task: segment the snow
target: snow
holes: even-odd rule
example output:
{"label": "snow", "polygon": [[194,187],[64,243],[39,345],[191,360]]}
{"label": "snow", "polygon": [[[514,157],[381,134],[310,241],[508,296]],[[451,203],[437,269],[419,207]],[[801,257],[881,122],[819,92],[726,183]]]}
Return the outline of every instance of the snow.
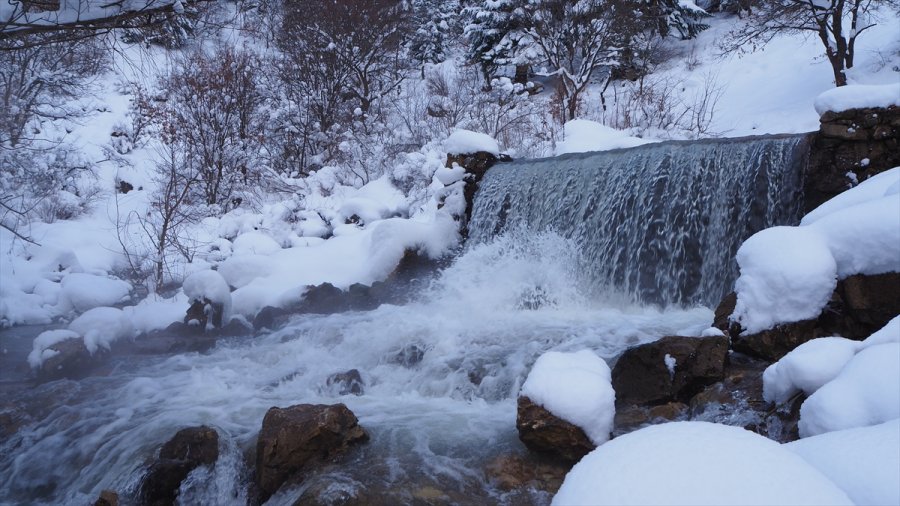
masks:
{"label": "snow", "polygon": [[76,311],[82,312],[96,307],[113,305],[121,302],[127,298],[132,289],[131,285],[124,281],[107,277],[83,273],[71,273],[61,281],[62,291]]}
{"label": "snow", "polygon": [[852,207],[861,204],[888,196],[900,194],[900,166],[875,175],[864,181],[849,191],[842,192],[805,215],[801,221],[801,225],[809,225],[826,216]]}
{"label": "snow", "polygon": [[232,296],[229,286],[224,277],[220,273],[210,270],[204,270],[192,274],[185,279],[182,288],[184,293],[190,301],[193,301],[205,299],[214,304],[221,304],[223,308],[223,316],[222,320],[223,324],[228,322],[231,314]]}
{"label": "snow", "polygon": [[68,330],[76,332],[83,337],[86,348],[92,355],[100,348],[109,349],[112,342],[119,339],[133,337],[134,328],[128,316],[120,309],[109,307],[98,307],[85,312],[68,325]]}
{"label": "snow", "polygon": [[280,250],[281,246],[270,236],[261,232],[255,231],[244,233],[235,238],[232,246],[234,254],[252,254],[269,255]]}
{"label": "snow", "polygon": [[733,317],[750,333],[758,332],[783,322],[799,321],[816,317],[830,298],[836,284],[837,266],[825,240],[817,233],[805,227],[793,227],[781,226],[763,230],[747,239],[739,249],[736,256],[740,269],[740,276],[735,283],[737,300]]}
{"label": "snow", "polygon": [[48,348],[56,344],[69,339],[78,339],[82,336],[73,331],[64,329],[57,329],[43,332],[36,337],[33,342],[33,349],[29,354],[27,360],[31,367],[36,369],[42,365],[44,361],[59,353]]}
{"label": "snow", "polygon": [[867,85],[855,84],[834,88],[824,92],[817,96],[814,101],[814,107],[817,113],[821,115],[827,112],[840,112],[853,109],[900,106],[900,83],[878,85]]}
{"label": "snow", "polygon": [[190,304],[187,297],[183,293],[179,293],[168,299],[155,295],[151,295],[141,301],[136,305],[123,308],[123,312],[131,323],[136,334],[145,333],[156,330],[164,329],[174,322],[183,321],[186,311]]}
{"label": "snow", "polygon": [[499,145],[496,140],[486,134],[462,129],[458,129],[451,134],[444,142],[443,146],[445,151],[450,155],[471,154],[478,152],[486,152],[498,156],[500,153]]}
{"label": "snow", "polygon": [[812,394],[824,385],[834,379],[855,355],[860,347],[861,343],[840,337],[827,337],[812,340],[802,344],[765,370],[763,376],[763,392],[765,401],[782,404],[801,391],[808,395]]}
{"label": "snow", "polygon": [[900,343],[900,316],[896,316],[891,320],[881,329],[871,335],[860,344],[861,349],[881,344],[894,343]]}
{"label": "snow", "polygon": [[862,350],[854,356],[835,379],[820,388],[807,399],[801,407],[799,426],[801,437],[807,437],[834,431],[877,424],[900,417],[900,343],[890,343],[870,346]]}
{"label": "snow", "polygon": [[611,385],[611,372],[606,362],[589,349],[571,353],[553,351],[545,353],[538,358],[521,388],[520,396],[525,396],[546,409],[556,416],[581,428],[595,445],[600,445],[609,440],[615,413],[615,394]]}
{"label": "snow", "polygon": [[830,479],[847,494],[852,501],[858,505],[900,505],[900,487],[897,482],[900,475],[900,418],[885,423],[868,427],[844,430],[819,435],[786,444],[785,447],[803,458]]}
{"label": "snow", "polygon": [[566,122],[564,126],[564,139],[557,144],[555,154],[560,155],[568,153],[580,153],[594,151],[602,151],[614,149],[633,147],[657,141],[649,139],[644,139],[630,136],[627,132],[615,129],[593,121],[577,119]]}
{"label": "snow", "polygon": [[664,363],[666,367],[669,372],[671,378],[674,378],[676,365],[677,365],[677,359],[668,354],[665,354],[664,359]]}
{"label": "snow", "polygon": [[710,337],[725,336],[724,332],[720,329],[716,327],[709,327],[701,332],[701,337]]}
{"label": "snow", "polygon": [[737,302],[733,317],[750,333],[759,332],[780,323],[793,322],[817,317],[829,299],[838,280],[857,274],[870,275],[900,271],[900,168],[895,168],[876,176],[826,202],[807,215],[798,227],[775,227],[753,234],[736,253],[741,275],[736,282]]}
{"label": "snow", "polygon": [[798,456],[775,442],[741,428],[702,422],[674,422],[645,428],[617,438],[597,448],[581,460],[567,475],[551,504],[558,505],[718,505],[848,505],[853,504],[844,492],[814,467]]}

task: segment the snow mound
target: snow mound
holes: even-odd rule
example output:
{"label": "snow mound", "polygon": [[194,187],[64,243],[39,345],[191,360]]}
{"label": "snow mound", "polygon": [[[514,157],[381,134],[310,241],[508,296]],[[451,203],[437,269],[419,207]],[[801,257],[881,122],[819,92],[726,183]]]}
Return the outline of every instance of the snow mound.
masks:
{"label": "snow mound", "polygon": [[763,376],[763,388],[764,398],[767,402],[784,403],[800,391],[810,395],[839,375],[844,366],[853,359],[861,343],[840,337],[827,337],[812,340],[802,344],[765,370]]}
{"label": "snow mound", "polygon": [[283,248],[270,236],[264,233],[256,231],[241,233],[233,242],[233,250],[234,254],[253,254],[268,255],[276,252]]}
{"label": "snow mound", "polygon": [[900,487],[897,480],[900,475],[900,418],[882,424],[868,427],[831,432],[786,444],[785,447],[799,455],[829,478],[849,496],[857,505],[900,505]]}
{"label": "snow mound", "polygon": [[781,226],[762,230],[745,241],[739,249],[736,256],[741,274],[735,284],[737,299],[734,316],[749,333],[765,330],[779,323],[798,321],[816,317],[830,298],[836,284],[837,266],[825,240],[817,233],[806,228]]}
{"label": "snow mound", "polygon": [[29,354],[27,358],[29,365],[33,368],[39,368],[44,361],[58,354],[58,352],[49,348],[54,345],[65,340],[75,338],[81,338],[79,334],[73,331],[64,329],[57,329],[43,332],[34,339],[33,344],[33,349]]}
{"label": "snow mound", "polygon": [[638,430],[615,439],[599,447],[582,459],[567,475],[552,504],[557,505],[700,505],[848,505],[853,504],[844,492],[815,468],[800,457],[775,442],[741,428],[702,422],[674,422]]}
{"label": "snow mound", "polygon": [[210,270],[204,270],[192,274],[185,279],[182,287],[184,293],[190,301],[205,299],[214,304],[221,304],[223,308],[223,316],[222,320],[223,324],[229,320],[232,302],[232,296],[228,284],[220,273]]}
{"label": "snow mound", "polygon": [[123,311],[113,307],[98,307],[87,311],[70,323],[68,329],[83,336],[85,346],[92,355],[99,348],[109,349],[111,343],[119,339],[132,337],[134,331],[131,321]]}
{"label": "snow mound", "polygon": [[816,111],[820,116],[827,112],[839,112],[854,109],[878,107],[900,106],[900,83],[880,85],[849,85],[831,89],[817,96],[813,103]]}
{"label": "snow mound", "polygon": [[521,389],[520,395],[526,396],[536,404],[540,405],[556,416],[581,428],[596,446],[607,441],[612,430],[615,411],[615,394],[611,384],[611,371],[605,361],[588,349],[573,353],[547,352],[538,358]]}
{"label": "snow mound", "polygon": [[132,290],[132,286],[125,281],[83,273],[71,273],[61,281],[62,291],[75,310],[82,312],[97,307],[110,306],[123,301]]}
{"label": "snow mound", "polygon": [[257,278],[271,274],[271,262],[268,256],[253,254],[245,254],[232,256],[218,265],[217,272],[222,276],[229,286],[237,288],[243,287]]}
{"label": "snow mound", "polygon": [[745,241],[737,253],[740,275],[735,284],[737,302],[733,317],[750,333],[762,331],[778,324],[816,318],[829,299],[838,279],[857,274],[873,275],[900,270],[900,168],[893,168],[831,199],[809,214],[798,227],[774,227],[758,232]]}
{"label": "snow mound", "polygon": [[496,156],[500,155],[500,150],[497,141],[487,134],[475,132],[468,130],[460,129],[453,132],[444,142],[444,148],[448,154],[452,155],[467,154],[472,154],[478,152],[487,152]]}
{"label": "snow mound", "polygon": [[557,144],[555,154],[560,155],[568,153],[578,153],[634,147],[656,141],[629,136],[626,132],[589,120],[570,120],[564,126],[564,139]]}
{"label": "snow mound", "polygon": [[900,417],[900,343],[890,343],[868,347],[856,354],[835,379],[823,386],[810,396],[801,406],[799,426],[801,438],[833,431],[873,425]]}

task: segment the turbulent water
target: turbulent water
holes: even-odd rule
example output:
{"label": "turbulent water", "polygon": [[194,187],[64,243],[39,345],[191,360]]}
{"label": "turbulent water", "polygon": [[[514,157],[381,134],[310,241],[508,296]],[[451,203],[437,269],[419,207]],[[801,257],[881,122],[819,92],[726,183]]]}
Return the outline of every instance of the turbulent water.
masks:
{"label": "turbulent water", "polygon": [[807,136],[797,135],[658,143],[636,148],[500,164],[490,170],[480,185],[469,229],[471,240],[486,241],[506,230],[523,228],[534,231],[551,230],[574,240],[591,265],[584,274],[599,286],[615,286],[634,301],[667,304],[702,304],[714,306],[730,289],[738,271],[733,258],[739,245],[750,235],[769,226],[798,223],[802,206],[801,183],[809,149]]}
{"label": "turbulent water", "polygon": [[[512,496],[494,488],[483,469],[497,455],[524,452],[515,434],[515,396],[534,360],[548,350],[572,351],[587,348],[610,360],[626,348],[670,334],[695,335],[710,324],[713,314],[706,308],[685,309],[696,303],[714,303],[734,279],[733,255],[741,240],[762,227],[796,221],[800,204],[798,189],[806,142],[800,136],[661,144],[628,150],[501,165],[491,170],[482,184],[470,228],[471,244],[412,304],[326,316],[298,316],[277,332],[221,340],[212,351],[163,357],[113,356],[107,367],[87,379],[29,385],[16,372],[0,375],[0,429],[8,432],[0,442],[0,504],[89,504],[106,488],[120,492],[125,504],[132,503],[149,458],[179,429],[206,423],[220,432],[220,459],[213,469],[197,469],[182,485],[181,503],[207,505],[246,504],[255,439],[267,408],[304,403],[347,403],[373,437],[343,461],[277,493],[268,504],[292,504],[309,486],[334,497],[384,491],[397,503],[546,504],[549,495]],[[23,364],[33,336],[25,328],[0,334],[1,364]],[[326,386],[329,375],[356,368],[361,372],[366,387],[362,396],[342,395]],[[425,351],[420,362],[398,360],[398,353],[413,346]]]}
{"label": "turbulent water", "polygon": [[[34,419],[0,444],[0,504],[87,504],[104,488],[133,495],[148,458],[181,427],[210,424],[220,432],[223,456],[213,470],[199,470],[183,485],[184,504],[243,504],[249,474],[244,455],[252,447],[267,408],[302,403],[347,403],[373,438],[323,479],[333,490],[392,490],[401,503],[442,494],[454,502],[522,504],[494,489],[484,475],[484,465],[499,454],[522,451],[515,432],[515,396],[533,361],[544,351],[590,349],[609,359],[625,348],[672,333],[698,331],[710,324],[710,310],[664,310],[598,301],[582,288],[582,260],[573,244],[551,233],[525,236],[505,236],[473,248],[456,260],[413,305],[383,306],[376,311],[299,317],[277,332],[222,341],[212,351],[161,358],[120,357],[106,373],[79,381],[59,381],[19,391],[0,405],[32,414]],[[325,387],[328,375],[354,368],[361,372],[366,384],[363,396],[341,395]],[[426,350],[420,363],[404,365],[395,359],[397,352],[411,344]],[[303,488],[290,487],[273,497],[269,504],[291,504]],[[547,503],[549,498],[537,496],[535,503]]]}

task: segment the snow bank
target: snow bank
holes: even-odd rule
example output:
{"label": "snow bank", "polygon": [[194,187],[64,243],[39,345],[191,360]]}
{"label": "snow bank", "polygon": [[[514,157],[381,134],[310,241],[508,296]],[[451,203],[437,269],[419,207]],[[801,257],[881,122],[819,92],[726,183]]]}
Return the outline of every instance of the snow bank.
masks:
{"label": "snow bank", "polygon": [[777,324],[815,318],[828,301],[838,279],[857,274],[877,274],[900,271],[900,168],[893,168],[831,199],[809,214],[798,227],[775,227],[758,232],[745,241],[737,253],[740,275],[734,286],[738,297],[733,317],[750,333],[762,331]]}
{"label": "snow bank", "polygon": [[556,505],[706,505],[846,505],[853,504],[844,492],[815,468],[798,456],[775,442],[741,428],[702,422],[675,422],[648,427],[619,437],[599,447],[582,459],[569,473],[552,503]]}
{"label": "snow bank", "polygon": [[113,305],[123,301],[128,296],[132,289],[131,285],[124,281],[103,276],[99,276],[83,273],[73,273],[66,276],[61,282],[62,292],[75,310],[82,312],[96,307]]}
{"label": "snow bank", "polygon": [[900,487],[897,482],[900,475],[900,418],[882,424],[868,427],[838,431],[807,438],[787,444],[784,447],[799,455],[830,479],[839,487],[858,505],[900,505]]}
{"label": "snow bank", "polygon": [[497,156],[501,153],[497,141],[487,134],[475,132],[467,130],[460,129],[453,132],[444,142],[444,148],[447,153],[451,155],[468,154],[479,152],[487,152]]}
{"label": "snow bank", "polygon": [[44,331],[33,340],[33,349],[29,354],[27,358],[28,362],[32,368],[39,368],[44,361],[58,354],[59,352],[49,349],[52,346],[67,339],[80,338],[79,334],[71,330],[61,329]]}
{"label": "snow bank", "polygon": [[889,343],[869,347],[861,351],[847,364],[836,378],[819,389],[806,400],[801,407],[799,426],[801,438],[833,431],[877,424],[900,417],[900,343]]}
{"label": "snow bank", "polygon": [[839,375],[844,366],[853,359],[861,343],[840,337],[827,337],[812,340],[802,344],[765,370],[763,376],[763,388],[764,398],[767,402],[784,403],[800,391],[810,395]]}
{"label": "snow bank", "polygon": [[900,316],[896,316],[881,329],[871,335],[860,344],[861,349],[881,344],[894,343],[900,343]]}
{"label": "snow bank", "polygon": [[278,251],[282,247],[272,237],[264,233],[257,231],[243,233],[234,239],[232,246],[234,254],[255,254],[268,255]]}
{"label": "snow bank", "polygon": [[180,293],[166,300],[153,294],[136,305],[123,308],[123,312],[131,322],[136,334],[144,333],[165,328],[175,322],[182,321],[185,316],[186,309],[190,304],[185,294]]}
{"label": "snow bank", "polygon": [[85,346],[92,355],[99,348],[109,349],[111,343],[116,340],[133,336],[134,331],[131,321],[123,311],[113,307],[98,307],[87,311],[70,323],[68,329],[83,336]]}
{"label": "snow bank", "polygon": [[827,111],[838,112],[853,109],[879,107],[900,106],[900,83],[880,85],[849,85],[831,89],[817,96],[814,102],[815,111],[821,116]]}
{"label": "snow bank", "polygon": [[560,155],[568,153],[578,153],[596,151],[602,151],[620,148],[628,148],[657,141],[629,136],[626,132],[609,127],[593,121],[585,120],[570,120],[564,126],[564,139],[557,144],[555,154]]}
{"label": "snow bank", "polygon": [[581,428],[594,444],[599,446],[608,440],[613,427],[613,421],[615,413],[615,394],[611,385],[611,372],[605,361],[588,349],[573,353],[547,352],[538,358],[521,389],[520,395],[527,397],[556,416]]}

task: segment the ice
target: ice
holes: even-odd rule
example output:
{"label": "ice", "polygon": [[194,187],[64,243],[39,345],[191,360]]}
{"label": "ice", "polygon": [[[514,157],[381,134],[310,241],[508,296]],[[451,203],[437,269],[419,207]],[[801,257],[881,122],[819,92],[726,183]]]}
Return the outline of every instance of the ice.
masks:
{"label": "ice", "polygon": [[627,132],[612,128],[593,121],[577,119],[566,122],[564,126],[564,139],[557,144],[555,155],[596,151],[603,151],[620,148],[632,147],[657,141],[650,139],[644,139],[630,136]]}
{"label": "ice", "polygon": [[444,148],[447,153],[451,155],[466,154],[472,154],[478,152],[486,152],[496,156],[500,154],[500,149],[497,141],[487,134],[462,129],[458,129],[451,134],[444,142]]}
{"label": "ice", "polygon": [[831,89],[817,96],[814,102],[815,111],[821,115],[828,111],[839,112],[851,109],[900,106],[900,83],[879,85],[865,85],[857,84],[844,86]]}
{"label": "ice", "polygon": [[801,406],[799,426],[801,437],[808,437],[833,431],[874,425],[900,417],[900,343],[888,343],[868,347],[859,352],[843,369],[837,377],[813,393]]}
{"label": "ice", "polygon": [[839,487],[844,490],[851,500],[858,505],[900,505],[900,487],[897,482],[900,475],[900,418],[880,424],[867,427],[837,431],[806,438],[784,446],[799,455],[830,479]]}
{"label": "ice", "polygon": [[112,342],[119,339],[132,337],[134,332],[133,326],[127,315],[120,309],[109,307],[97,307],[87,311],[71,322],[68,326],[68,330],[76,332],[82,336],[87,350],[93,354],[100,348],[109,349]]}
{"label": "ice", "polygon": [[76,339],[81,337],[79,334],[71,330],[61,329],[56,329],[43,332],[36,337],[33,342],[33,349],[29,354],[27,360],[32,368],[39,368],[45,360],[57,354],[58,352],[48,349],[53,345],[68,339]]}
{"label": "ice", "polygon": [[586,456],[568,473],[552,504],[561,506],[590,505],[714,505],[719,506],[736,505],[849,505],[853,504],[844,492],[814,467],[776,442],[741,428],[703,422],[674,422],[645,428],[622,436],[602,445]]}
{"label": "ice", "polygon": [[835,378],[854,356],[860,347],[861,343],[840,337],[827,337],[812,340],[802,344],[765,370],[763,376],[763,389],[765,401],[783,404],[800,391],[810,395]]}
{"label": "ice", "polygon": [[83,273],[72,273],[63,278],[61,283],[62,291],[75,310],[81,312],[100,306],[110,306],[121,302],[127,298],[132,289],[131,285],[124,281],[107,277]]}
{"label": "ice", "polygon": [[611,385],[611,372],[606,362],[589,349],[568,353],[551,351],[539,356],[522,387],[520,394],[527,397],[556,416],[581,428],[595,445],[600,445],[608,440],[613,427],[615,412],[615,394]]}

